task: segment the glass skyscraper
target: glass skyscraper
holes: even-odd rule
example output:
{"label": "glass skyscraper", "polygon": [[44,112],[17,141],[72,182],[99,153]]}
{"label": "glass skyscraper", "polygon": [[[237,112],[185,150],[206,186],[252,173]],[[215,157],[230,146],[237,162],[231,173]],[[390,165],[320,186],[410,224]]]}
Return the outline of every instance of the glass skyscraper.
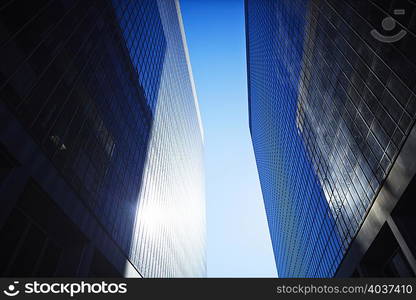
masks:
{"label": "glass skyscraper", "polygon": [[13,0],[0,4],[0,156],[1,160],[0,189],[1,200],[0,227],[1,252],[0,271],[2,276],[141,276],[148,277],[205,276],[205,208],[202,159],[203,133],[178,0],[107,0],[103,1],[51,0],[29,1]]}
{"label": "glass skyscraper", "polygon": [[412,1],[352,1],[318,0],[273,1],[247,0],[245,4],[246,24],[250,127],[278,272],[283,277],[380,276],[414,276],[416,271],[415,256],[415,236],[411,229],[415,221],[414,205],[410,199],[414,196],[415,154],[415,138],[412,130],[416,113],[416,55],[414,51],[416,40],[416,7]]}

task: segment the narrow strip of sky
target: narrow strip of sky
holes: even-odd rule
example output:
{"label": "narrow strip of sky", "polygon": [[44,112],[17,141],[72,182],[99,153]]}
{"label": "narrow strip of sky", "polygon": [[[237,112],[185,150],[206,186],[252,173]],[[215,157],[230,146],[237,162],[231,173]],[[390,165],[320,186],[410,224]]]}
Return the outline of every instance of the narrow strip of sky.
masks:
{"label": "narrow strip of sky", "polygon": [[248,126],[244,15],[243,0],[211,0],[207,1],[181,0],[181,7],[196,87],[201,111],[205,134],[205,154],[207,209],[207,245],[208,277],[276,277],[276,271],[254,156]]}

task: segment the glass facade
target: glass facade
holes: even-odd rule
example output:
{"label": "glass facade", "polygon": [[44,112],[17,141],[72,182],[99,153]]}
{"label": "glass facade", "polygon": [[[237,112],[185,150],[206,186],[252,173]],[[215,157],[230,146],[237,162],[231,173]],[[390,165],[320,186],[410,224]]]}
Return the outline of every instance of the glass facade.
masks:
{"label": "glass facade", "polygon": [[[415,5],[410,1],[338,1],[332,0],[290,1],[248,1],[246,3],[246,12],[250,121],[250,125],[279,275],[284,276],[330,277],[334,275],[344,255],[350,246],[399,152],[413,124],[416,111],[415,86],[416,56],[414,52],[415,38]],[[374,37],[373,30],[388,34],[381,20],[392,15],[396,30],[408,33],[398,41],[391,43],[382,42]],[[295,241],[306,242],[306,246],[292,247]],[[281,194],[288,188],[294,195]],[[285,255],[294,258],[285,264]],[[316,191],[317,197],[313,196],[308,190]],[[397,8],[405,12],[396,15]],[[314,173],[306,178],[301,174]],[[310,245],[312,236],[317,241]]]}
{"label": "glass facade", "polygon": [[[75,192],[108,235],[143,276],[203,276],[205,272],[205,218],[202,170],[202,130],[178,2],[145,0],[141,1],[98,1],[54,0],[26,1],[14,0],[0,5],[0,103],[15,117],[66,182]],[[170,215],[162,215],[160,209],[168,207]],[[178,190],[173,192],[166,189],[171,186]],[[25,141],[20,141],[21,147],[25,147]],[[17,163],[30,165],[31,161]],[[46,167],[45,178],[50,173]],[[158,224],[151,223],[157,218]]]}
{"label": "glass facade", "polygon": [[140,194],[140,205],[136,215],[131,252],[134,262],[146,277],[160,276],[169,277],[206,276],[205,231],[205,213],[203,163],[203,131],[186,43],[184,30],[178,1],[159,0],[158,4],[167,43],[166,56],[161,76],[159,92],[145,170],[143,177],[143,188]]}

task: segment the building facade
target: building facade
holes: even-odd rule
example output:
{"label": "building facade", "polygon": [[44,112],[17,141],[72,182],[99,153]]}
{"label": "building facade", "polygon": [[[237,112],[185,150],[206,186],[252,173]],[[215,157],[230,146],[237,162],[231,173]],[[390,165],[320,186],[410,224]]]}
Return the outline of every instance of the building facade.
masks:
{"label": "building facade", "polygon": [[1,252],[0,271],[2,276],[136,276],[150,277],[205,276],[205,208],[202,159],[203,133],[179,4],[177,0],[109,1],[76,1],[72,0],[28,1],[14,0],[0,6],[0,121],[1,171],[0,191],[2,206],[0,217],[0,238],[4,246]]}
{"label": "building facade", "polygon": [[264,1],[247,0],[246,6],[247,63],[248,67],[250,127],[279,275],[284,277],[377,276],[415,276],[415,237],[411,230],[415,223],[414,205],[410,200],[414,186],[413,177],[415,173],[414,157],[416,152],[413,126],[416,113],[415,81],[416,57],[414,50],[416,8],[411,1],[335,1],[330,0]]}

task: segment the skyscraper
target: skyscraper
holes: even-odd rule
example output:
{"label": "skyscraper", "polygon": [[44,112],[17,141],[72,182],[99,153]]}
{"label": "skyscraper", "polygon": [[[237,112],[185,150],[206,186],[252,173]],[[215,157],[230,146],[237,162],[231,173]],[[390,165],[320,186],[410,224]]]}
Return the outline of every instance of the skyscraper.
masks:
{"label": "skyscraper", "polygon": [[3,276],[139,276],[150,277],[205,276],[205,211],[202,158],[203,132],[178,0],[107,1],[77,1],[73,0],[31,1],[12,0],[0,5],[0,152],[1,162],[0,193],[1,197],[0,230],[1,250],[0,271]]}
{"label": "skyscraper", "polygon": [[415,4],[410,1],[347,1],[324,0],[265,1],[247,0],[245,4],[246,24],[250,127],[278,272],[283,277],[378,276],[414,276],[416,271],[416,237],[411,229],[415,224],[415,205],[410,199],[414,196],[416,167],[415,163],[416,143],[413,126],[416,113],[416,79],[412,74],[416,72],[415,35]]}

